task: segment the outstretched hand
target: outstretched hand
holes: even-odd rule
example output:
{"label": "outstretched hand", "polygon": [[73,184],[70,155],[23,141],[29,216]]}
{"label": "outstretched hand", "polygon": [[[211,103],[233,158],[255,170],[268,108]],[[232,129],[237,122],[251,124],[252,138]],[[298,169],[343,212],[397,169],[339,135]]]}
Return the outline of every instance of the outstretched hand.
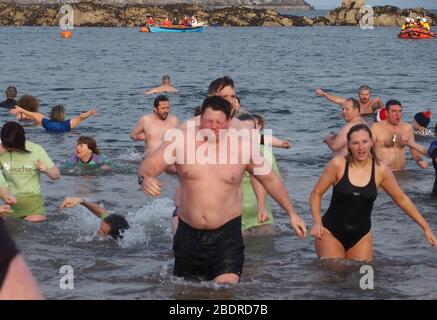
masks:
{"label": "outstretched hand", "polygon": [[294,214],[290,219],[290,223],[297,235],[300,239],[304,239],[306,237],[307,233],[307,231],[305,223],[297,214]]}
{"label": "outstretched hand", "polygon": [[61,203],[60,207],[61,209],[68,208],[72,208],[79,204],[80,204],[84,201],[81,198],[77,197],[66,197],[62,203]]}
{"label": "outstretched hand", "polygon": [[430,230],[426,230],[424,233],[425,237],[429,243],[433,246],[434,246],[434,248],[437,252],[437,240],[432,231]]}
{"label": "outstretched hand", "polygon": [[315,90],[316,97],[317,96],[324,96],[325,94],[325,92],[321,89],[319,88]]}
{"label": "outstretched hand", "polygon": [[23,109],[20,107],[16,105],[17,106],[13,106],[15,107],[9,111],[11,114],[16,115],[20,113],[20,111],[21,113]]}
{"label": "outstretched hand", "polygon": [[10,205],[6,204],[0,206],[0,217],[6,216],[6,215],[12,211]]}

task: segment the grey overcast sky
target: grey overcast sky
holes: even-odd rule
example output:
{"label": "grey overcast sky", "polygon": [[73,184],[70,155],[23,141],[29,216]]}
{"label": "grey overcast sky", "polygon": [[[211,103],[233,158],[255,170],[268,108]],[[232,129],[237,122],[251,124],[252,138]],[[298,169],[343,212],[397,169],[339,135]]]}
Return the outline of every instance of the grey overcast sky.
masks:
{"label": "grey overcast sky", "polygon": [[[437,0],[366,0],[366,4],[374,6],[387,5],[392,5],[403,8],[423,7],[427,9],[433,9],[437,8]],[[329,9],[341,6],[342,0],[306,0],[306,2],[312,5],[317,9]]]}

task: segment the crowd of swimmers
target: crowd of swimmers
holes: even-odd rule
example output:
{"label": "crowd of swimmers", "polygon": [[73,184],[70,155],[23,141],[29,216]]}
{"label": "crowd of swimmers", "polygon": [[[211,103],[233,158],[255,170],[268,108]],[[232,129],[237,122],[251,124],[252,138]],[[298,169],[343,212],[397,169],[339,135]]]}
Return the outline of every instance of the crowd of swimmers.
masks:
{"label": "crowd of swimmers", "polygon": [[[152,112],[140,117],[130,134],[132,141],[143,141],[145,148],[145,157],[139,168],[138,184],[143,192],[150,196],[160,196],[162,185],[157,177],[162,173],[176,174],[180,183],[175,189],[173,227],[174,275],[178,277],[212,280],[218,283],[235,284],[239,282],[244,262],[244,236],[273,234],[273,215],[266,197],[268,193],[281,206],[288,216],[291,227],[300,239],[307,237],[307,226],[295,209],[280,175],[271,147],[290,148],[290,143],[264,132],[264,118],[241,107],[233,80],[226,76],[211,81],[206,97],[191,119],[181,123],[171,112],[169,97],[161,93],[171,93],[176,91],[165,75],[162,85],[152,91],[159,94],[154,100]],[[345,124],[337,133],[331,133],[323,139],[333,154],[310,195],[310,205],[313,221],[311,233],[314,237],[317,255],[321,258],[373,261],[373,251],[371,224],[371,213],[379,188],[384,189],[410,218],[420,226],[427,242],[437,249],[437,241],[429,225],[410,199],[399,186],[392,172],[405,169],[407,147],[420,169],[427,169],[428,163],[422,156],[430,157],[437,174],[437,141],[432,141],[428,147],[416,142],[413,127],[402,120],[403,103],[393,99],[385,103],[378,97],[372,98],[370,87],[363,86],[358,89],[358,98],[343,98],[318,88],[315,93],[340,106]],[[3,124],[1,132],[0,159],[0,195],[5,204],[0,207],[0,216],[8,216],[34,222],[45,221],[46,213],[40,186],[40,174],[45,174],[52,180],[60,179],[60,172],[42,146],[27,140],[23,126],[14,120]],[[195,149],[210,147],[217,149],[222,142],[232,138],[232,133],[243,129],[252,130],[257,135],[249,137],[241,137],[239,145],[233,151],[241,160],[236,163],[211,162],[206,165],[198,159],[189,164],[177,153],[191,145],[189,133],[192,129],[197,136],[206,130],[215,138],[195,140]],[[129,225],[122,215],[108,215],[105,209],[94,203],[80,197],[66,197],[60,208],[72,208],[81,204],[102,221],[98,234],[116,239],[122,238]],[[14,290],[8,289],[16,271],[11,267],[17,260],[23,270],[28,267],[4,229],[3,221],[0,217],[0,297],[10,297]],[[46,118],[38,112],[37,99],[26,96],[26,103],[15,101],[16,89],[6,89],[7,100],[0,104],[20,119],[29,119],[40,126]],[[81,136],[77,141],[76,153],[68,162],[69,166],[96,164],[107,170],[109,165],[100,154],[94,138]],[[322,197],[332,187],[333,191],[330,206],[322,217],[321,205]],[[422,112],[414,116],[415,124],[428,126],[432,113]],[[95,109],[90,109],[75,126],[73,118],[59,127],[74,128],[83,120],[95,114]],[[169,129],[177,130],[184,139],[173,141],[163,140]],[[245,146],[257,150],[262,162],[256,161],[254,153],[244,154]],[[370,121],[384,107],[385,118],[375,122]],[[49,120],[64,123],[65,115]],[[40,297],[41,293],[35,285],[34,291],[34,297]],[[432,192],[437,193],[437,175]],[[170,147],[175,147],[170,158],[167,153]],[[260,173],[266,164],[271,170]]]}

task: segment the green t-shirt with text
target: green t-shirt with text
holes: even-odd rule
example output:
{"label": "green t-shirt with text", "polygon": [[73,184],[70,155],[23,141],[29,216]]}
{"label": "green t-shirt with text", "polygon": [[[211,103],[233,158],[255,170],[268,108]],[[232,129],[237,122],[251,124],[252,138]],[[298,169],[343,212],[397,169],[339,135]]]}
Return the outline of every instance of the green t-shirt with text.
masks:
{"label": "green t-shirt with text", "polygon": [[41,160],[45,164],[48,169],[52,168],[54,164],[44,149],[39,145],[26,140],[25,147],[30,153],[19,151],[6,151],[0,154],[0,187],[8,187],[13,195],[24,194],[41,194],[40,179],[40,172],[37,168],[37,160]]}

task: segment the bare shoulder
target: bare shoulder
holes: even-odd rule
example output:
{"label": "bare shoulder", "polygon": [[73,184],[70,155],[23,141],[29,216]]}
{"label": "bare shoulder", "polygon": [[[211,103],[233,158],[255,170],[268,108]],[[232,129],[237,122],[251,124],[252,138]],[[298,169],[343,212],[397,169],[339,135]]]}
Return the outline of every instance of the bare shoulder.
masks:
{"label": "bare shoulder", "polygon": [[402,122],[402,130],[407,131],[411,131],[411,132],[413,131],[412,127],[409,123],[405,122]]}

